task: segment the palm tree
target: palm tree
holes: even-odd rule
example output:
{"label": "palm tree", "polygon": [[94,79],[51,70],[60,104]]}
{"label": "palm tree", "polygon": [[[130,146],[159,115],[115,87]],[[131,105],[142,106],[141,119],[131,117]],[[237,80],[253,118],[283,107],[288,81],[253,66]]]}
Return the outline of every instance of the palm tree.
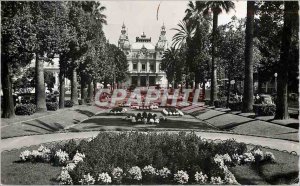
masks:
{"label": "palm tree", "polygon": [[[183,50],[186,55],[186,62],[189,61],[191,56],[189,54],[191,49],[193,49],[190,46],[196,30],[192,22],[183,20],[184,21],[180,21],[179,24],[177,24],[179,28],[174,28],[171,30],[176,30],[177,32],[173,37],[172,39],[173,43],[172,45],[176,48],[179,48]],[[186,71],[186,88],[188,88],[188,80],[187,75],[188,77],[189,69],[188,64],[186,64]]]}
{"label": "palm tree", "polygon": [[242,112],[251,112],[253,109],[254,100],[253,95],[254,95],[253,90],[253,34],[254,26],[253,28],[254,22],[254,10],[255,2],[253,1],[247,1],[247,14],[246,27],[246,31],[245,42],[246,40],[245,49],[245,77],[243,101],[243,105]]}
{"label": "palm tree", "polygon": [[285,8],[284,11],[284,21],[281,46],[281,51],[279,64],[279,68],[277,90],[277,103],[276,108],[275,119],[287,119],[289,118],[288,109],[288,102],[287,98],[288,92],[288,69],[290,62],[290,56],[291,42],[293,31],[295,31],[298,26],[299,28],[299,23],[297,23],[299,6],[298,8],[298,2],[286,1],[284,3]]}
{"label": "palm tree", "polygon": [[177,74],[176,73],[176,67],[178,60],[178,51],[175,47],[171,47],[171,48],[166,50],[163,54],[161,68],[166,72],[168,81],[171,82],[173,82],[173,88],[175,88],[175,78]]}
{"label": "palm tree", "polygon": [[233,10],[235,6],[233,2],[229,1],[201,1],[203,2],[197,1],[195,4],[195,9],[201,12],[205,15],[209,15],[211,11],[213,14],[213,22],[212,43],[212,54],[211,75],[211,97],[210,95],[211,104],[213,104],[213,103],[217,97],[217,69],[215,60],[216,52],[216,38],[218,23],[218,16],[224,9],[227,14],[232,8]]}
{"label": "palm tree", "polygon": [[202,78],[204,73],[201,69],[206,63],[207,59],[203,58],[204,55],[207,55],[209,52],[208,48],[209,50],[208,34],[210,31],[210,26],[211,26],[210,22],[211,20],[209,16],[204,16],[202,12],[196,8],[202,5],[206,2],[196,1],[194,4],[191,0],[188,4],[187,8],[185,11],[186,14],[183,20],[188,21],[195,29],[195,34],[192,40],[191,46],[189,46],[193,48],[192,52],[193,60],[191,61],[190,68],[194,70],[195,78],[196,88],[199,88],[200,78],[201,76]]}

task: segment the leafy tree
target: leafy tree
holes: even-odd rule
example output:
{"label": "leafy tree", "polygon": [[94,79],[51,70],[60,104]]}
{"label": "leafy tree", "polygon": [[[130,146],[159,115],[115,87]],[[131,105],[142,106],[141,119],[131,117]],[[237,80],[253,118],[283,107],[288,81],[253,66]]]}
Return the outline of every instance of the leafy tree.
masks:
{"label": "leafy tree", "polygon": [[292,53],[291,50],[292,38],[293,32],[298,32],[299,22],[298,12],[299,10],[298,2],[295,2],[288,1],[284,2],[284,21],[282,37],[281,47],[278,76],[277,97],[277,104],[275,116],[275,119],[287,119],[289,118],[288,107],[288,87],[289,69],[290,63],[292,60],[290,54]]}
{"label": "leafy tree", "polygon": [[199,11],[203,12],[204,15],[208,15],[211,11],[213,14],[213,21],[212,42],[212,46],[211,75],[211,95],[210,100],[212,105],[217,97],[217,65],[215,61],[216,55],[216,40],[218,29],[217,31],[218,25],[218,17],[220,13],[224,10],[228,13],[229,11],[235,7],[233,2],[229,1],[206,1],[202,2],[198,1],[200,2],[196,2],[196,9]]}
{"label": "leafy tree", "polygon": [[36,78],[36,83],[35,92],[37,111],[47,111],[46,104],[45,90],[44,69],[44,62],[51,62],[54,57],[55,49],[54,51],[57,41],[57,36],[55,31],[56,13],[56,8],[63,2],[49,2],[35,1],[33,2],[28,2],[32,16],[31,22],[35,29],[34,32],[36,40],[34,47],[35,60]]}
{"label": "leafy tree", "polygon": [[[162,60],[161,67],[166,73],[168,81],[168,85],[170,81],[171,82],[173,83],[173,88],[175,88],[175,81],[177,85],[176,78],[177,76],[178,78],[178,72],[179,74],[181,70],[179,66],[180,64],[179,49],[175,49],[175,47],[171,47],[171,48],[166,50],[163,55]],[[179,69],[179,71],[175,71],[178,69]]]}
{"label": "leafy tree", "polygon": [[225,25],[220,26],[220,31],[218,39],[218,52],[219,50],[218,56],[220,60],[220,67],[224,70],[225,74],[228,79],[227,90],[227,101],[229,101],[230,87],[230,81],[233,80],[237,81],[243,79],[244,63],[244,59],[245,37],[245,25],[244,20],[239,20],[238,21],[236,17],[232,17],[231,22]]}
{"label": "leafy tree", "polygon": [[195,76],[195,80],[196,88],[200,87],[199,86],[199,83],[202,82],[205,84],[205,80],[207,76],[206,72],[209,68],[208,61],[209,63],[209,50],[210,46],[209,39],[210,35],[209,34],[211,26],[210,23],[211,20],[209,16],[204,16],[202,12],[201,12],[196,8],[200,6],[200,4],[204,4],[206,2],[196,2],[194,3],[190,1],[187,8],[185,12],[186,14],[184,18],[184,20],[188,21],[195,29],[195,33],[191,41],[189,48],[189,57],[189,68],[194,70],[192,70]]}
{"label": "leafy tree", "polygon": [[26,2],[2,1],[1,4],[1,43],[2,47],[1,56],[1,79],[3,94],[2,102],[3,104],[2,113],[2,117],[7,118],[14,117],[14,107],[12,93],[12,78],[14,73],[25,66],[30,63],[33,57],[32,53],[35,41],[34,31],[34,27],[31,23],[31,19],[30,8]]}
{"label": "leafy tree", "polygon": [[185,56],[183,59],[185,59],[185,81],[186,88],[188,88],[190,76],[189,71],[190,71],[189,68],[188,62],[192,61],[193,55],[194,54],[193,49],[194,51],[193,47],[191,47],[192,42],[192,38],[194,37],[196,29],[194,26],[194,23],[187,20],[182,20],[184,21],[181,21],[176,25],[180,28],[174,28],[172,29],[178,32],[173,36],[172,40],[173,44],[172,45],[176,48],[180,48]]}

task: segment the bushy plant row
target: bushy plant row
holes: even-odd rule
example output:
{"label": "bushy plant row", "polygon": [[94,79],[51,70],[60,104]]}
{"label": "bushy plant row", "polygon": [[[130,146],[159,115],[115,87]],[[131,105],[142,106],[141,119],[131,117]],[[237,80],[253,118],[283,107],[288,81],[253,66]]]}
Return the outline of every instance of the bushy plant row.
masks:
{"label": "bushy plant row", "polygon": [[31,103],[27,103],[29,104],[20,104],[16,105],[15,112],[16,115],[31,115],[36,112],[36,105]]}
{"label": "bushy plant row", "polygon": [[56,111],[58,108],[58,103],[56,102],[46,102],[46,106],[48,111]]}
{"label": "bushy plant row", "polygon": [[253,106],[253,110],[257,116],[271,116],[275,115],[276,107],[276,105],[274,104],[254,104]]}
{"label": "bushy plant row", "polygon": [[133,123],[142,123],[146,124],[149,123],[153,124],[154,123],[159,124],[161,120],[162,121],[165,121],[166,119],[166,118],[162,116],[160,117],[157,116],[157,114],[154,114],[150,112],[148,113],[144,111],[143,113],[131,114],[129,114],[123,119],[131,121]]}
{"label": "bushy plant row", "polygon": [[149,134],[135,132],[127,133],[109,133],[101,132],[97,137],[89,141],[82,140],[78,145],[75,141],[71,141],[64,145],[58,145],[51,149],[40,148],[36,151],[25,151],[21,153],[20,157],[22,161],[30,161],[35,160],[40,161],[44,158],[56,165],[64,166],[58,178],[60,184],[141,184],[187,184],[236,184],[237,182],[233,174],[228,170],[228,166],[234,166],[238,164],[257,163],[264,161],[275,161],[274,154],[267,152],[264,154],[260,149],[255,148],[247,152],[246,145],[232,140],[228,140],[224,142],[220,143],[209,142],[204,140],[192,133],[187,134],[182,132],[178,134],[154,133],[147,133]]}

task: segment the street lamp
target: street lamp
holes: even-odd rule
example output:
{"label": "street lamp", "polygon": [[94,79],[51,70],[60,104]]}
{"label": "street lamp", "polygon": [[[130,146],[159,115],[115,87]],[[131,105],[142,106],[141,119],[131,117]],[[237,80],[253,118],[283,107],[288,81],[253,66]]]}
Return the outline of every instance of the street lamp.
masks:
{"label": "street lamp", "polygon": [[278,76],[277,72],[274,73],[275,81],[275,93],[277,93],[277,76]]}

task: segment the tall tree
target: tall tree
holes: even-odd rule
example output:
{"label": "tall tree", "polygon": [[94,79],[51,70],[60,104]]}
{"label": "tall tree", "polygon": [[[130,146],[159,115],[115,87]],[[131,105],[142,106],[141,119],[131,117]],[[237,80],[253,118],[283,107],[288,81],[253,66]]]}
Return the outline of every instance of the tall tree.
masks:
{"label": "tall tree", "polygon": [[24,67],[30,63],[33,57],[32,53],[34,45],[36,38],[34,34],[34,28],[31,23],[31,19],[30,8],[26,2],[6,1],[2,1],[1,4],[1,65],[1,80],[3,95],[3,99],[0,101],[3,103],[2,114],[2,118],[7,118],[14,117],[14,106],[12,92],[13,94],[12,85],[12,78],[15,72],[20,69]]}
{"label": "tall tree", "polygon": [[213,13],[213,22],[212,41],[212,59],[211,64],[211,94],[210,98],[211,104],[213,104],[217,97],[217,73],[216,54],[216,40],[218,29],[217,31],[218,25],[218,16],[224,9],[227,14],[232,8],[233,10],[235,6],[233,2],[229,1],[205,1],[204,3],[200,3],[200,0],[196,5],[197,9],[207,15],[211,12]]}
{"label": "tall tree", "polygon": [[28,2],[31,8],[31,12],[33,16],[32,23],[34,25],[35,29],[36,41],[34,50],[35,58],[36,80],[35,94],[37,110],[38,111],[42,112],[47,110],[46,105],[45,85],[44,76],[44,62],[51,62],[54,56],[54,50],[56,39],[54,21],[55,23],[55,14],[56,2],[45,2],[35,1],[33,2]]}
{"label": "tall tree", "polygon": [[290,53],[291,55],[291,47],[293,31],[297,30],[299,26],[299,20],[298,13],[299,9],[298,2],[286,1],[284,3],[284,21],[282,37],[280,57],[279,66],[280,66],[278,74],[277,97],[277,103],[276,108],[275,119],[287,119],[289,118],[288,107],[288,88],[289,68],[291,60]]}
{"label": "tall tree", "polygon": [[194,48],[192,47],[191,46],[192,42],[192,38],[194,37],[196,29],[193,22],[186,20],[182,20],[184,21],[181,21],[176,25],[180,28],[173,28],[172,30],[178,31],[177,32],[172,38],[172,45],[176,48],[177,48],[181,49],[185,56],[186,57],[182,59],[185,59],[185,82],[186,88],[188,88],[190,76],[189,70],[189,66],[188,62],[192,61]]}
{"label": "tall tree", "polygon": [[246,41],[245,48],[245,75],[244,86],[243,103],[242,112],[251,112],[253,109],[254,100],[253,95],[254,97],[253,88],[253,38],[254,24],[254,20],[255,2],[253,1],[247,1],[247,13],[246,28],[245,43]]}

